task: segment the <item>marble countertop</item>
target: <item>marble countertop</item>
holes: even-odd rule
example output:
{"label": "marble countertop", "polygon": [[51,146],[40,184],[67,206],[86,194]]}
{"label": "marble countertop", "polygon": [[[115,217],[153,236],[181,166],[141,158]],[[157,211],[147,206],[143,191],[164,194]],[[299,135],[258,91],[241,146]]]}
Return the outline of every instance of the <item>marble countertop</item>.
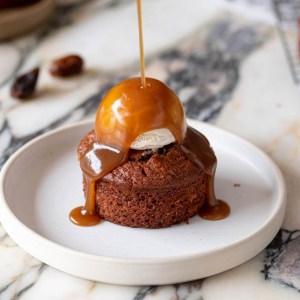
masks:
{"label": "marble countertop", "polygon": [[[212,123],[247,139],[267,153],[279,166],[286,181],[288,197],[286,215],[281,229],[270,245],[253,259],[233,269],[211,277],[192,282],[163,286],[120,286],[94,282],[78,278],[59,271],[42,263],[25,252],[9,237],[0,224],[0,299],[135,299],[201,299],[205,300],[222,299],[281,299],[300,299],[300,198],[300,99],[300,94],[292,79],[276,27],[270,1],[201,1],[165,0],[156,1],[144,0],[144,26],[147,75],[161,79],[173,88],[182,101],[188,117]],[[128,0],[58,0],[56,4],[54,15],[49,23],[24,36],[0,43],[0,166],[20,147],[34,137],[59,126],[93,116],[101,98],[108,88],[121,80],[139,73],[135,2]],[[80,54],[85,60],[85,70],[82,75],[64,80],[51,77],[48,73],[48,65],[52,59],[74,52]],[[38,88],[33,98],[23,101],[12,98],[9,93],[13,77],[38,65],[40,69]]]}

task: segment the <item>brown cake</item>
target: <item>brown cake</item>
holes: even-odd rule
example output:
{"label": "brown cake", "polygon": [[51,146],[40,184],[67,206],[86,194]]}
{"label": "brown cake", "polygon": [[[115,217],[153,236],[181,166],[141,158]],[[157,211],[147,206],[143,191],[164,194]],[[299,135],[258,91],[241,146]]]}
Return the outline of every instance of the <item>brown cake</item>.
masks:
{"label": "brown cake", "polygon": [[70,219],[74,224],[82,226],[94,226],[104,219],[117,224],[133,227],[154,228],[166,227],[185,221],[198,214],[203,218],[213,220],[224,218],[229,214],[229,206],[224,202],[216,199],[214,191],[214,178],[217,161],[215,154],[207,138],[201,133],[187,125],[182,105],[175,93],[165,84],[153,78],[147,78],[147,86],[142,87],[140,78],[130,78],[113,87],[102,100],[97,112],[93,130],[82,139],[78,147],[79,162],[83,175],[85,198],[85,205],[74,208],[70,213]]}
{"label": "brown cake", "polygon": [[[98,213],[102,219],[118,224],[133,227],[155,228],[166,227],[182,222],[186,222],[191,217],[197,214],[205,201],[207,176],[200,167],[187,158],[175,143],[156,150],[130,150],[127,162],[119,166],[96,182],[95,187],[95,199]],[[78,149],[78,155],[80,159],[88,147],[94,140],[93,130],[81,140]],[[84,181],[84,191],[86,186]]]}
{"label": "brown cake", "polygon": [[185,221],[196,215],[208,220],[216,220],[224,218],[229,214],[230,208],[225,202],[216,198],[214,190],[214,182],[217,160],[214,152],[207,138],[201,133],[187,125],[184,110],[180,100],[171,88],[159,80],[145,76],[145,68],[143,42],[141,10],[141,1],[137,1],[140,49],[141,77],[130,78],[119,83],[111,88],[102,99],[97,111],[94,124],[94,130],[87,134],[80,142],[78,148],[79,163],[83,176],[83,187],[85,199],[84,205],[73,208],[68,216],[75,225],[84,226],[93,226],[99,224],[102,219],[118,224],[132,227],[155,228],[167,227]]}

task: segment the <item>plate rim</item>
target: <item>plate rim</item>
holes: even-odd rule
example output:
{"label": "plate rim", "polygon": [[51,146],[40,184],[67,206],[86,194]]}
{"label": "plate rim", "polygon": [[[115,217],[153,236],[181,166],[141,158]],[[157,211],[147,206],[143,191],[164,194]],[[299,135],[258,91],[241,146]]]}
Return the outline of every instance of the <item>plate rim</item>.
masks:
{"label": "plate rim", "polygon": [[[208,128],[218,132],[223,135],[226,135],[249,147],[261,156],[268,164],[272,169],[274,177],[278,186],[278,194],[276,204],[271,214],[265,222],[260,226],[258,230],[253,233],[249,234],[241,239],[228,245],[213,250],[209,250],[199,253],[181,255],[157,257],[120,257],[95,254],[79,251],[57,243],[41,235],[21,222],[9,207],[5,199],[4,186],[6,176],[11,166],[18,157],[35,143],[67,130],[77,127],[92,125],[93,121],[90,119],[59,127],[43,134],[29,141],[16,151],[7,161],[4,165],[0,173],[0,221],[10,236],[10,227],[7,221],[10,219],[16,222],[16,226],[20,226],[22,230],[26,231],[34,238],[48,246],[63,252],[68,255],[85,259],[94,260],[100,262],[127,265],[138,265],[142,264],[148,266],[158,264],[165,264],[187,262],[187,261],[200,259],[209,255],[214,255],[223,251],[228,251],[245,243],[252,242],[250,241],[269,229],[267,228],[274,225],[271,221],[278,217],[280,220],[277,231],[279,230],[285,214],[286,198],[286,185],[282,174],[279,168],[275,163],[264,151],[245,139],[237,135],[219,127],[203,122],[197,120],[187,119],[189,125],[196,127]],[[23,246],[18,243],[21,248],[25,249]]]}

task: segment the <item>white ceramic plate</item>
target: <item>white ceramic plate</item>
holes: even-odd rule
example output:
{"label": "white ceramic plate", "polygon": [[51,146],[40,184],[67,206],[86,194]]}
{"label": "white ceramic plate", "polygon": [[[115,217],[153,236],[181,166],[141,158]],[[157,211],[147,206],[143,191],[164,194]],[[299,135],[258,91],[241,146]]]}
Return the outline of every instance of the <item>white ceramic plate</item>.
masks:
{"label": "white ceramic plate", "polygon": [[92,127],[92,123],[82,123],[54,131],[37,138],[23,147],[11,157],[1,171],[0,200],[0,219],[8,234],[26,251],[40,260],[58,269],[77,276],[102,282],[133,285],[164,284],[188,281],[212,275],[234,267],[248,260],[264,249],[277,233],[283,220],[285,205],[285,187],[281,173],[273,162],[261,151],[245,140],[210,125],[190,120],[191,125],[202,132],[209,138],[218,158],[218,165],[216,177],[216,195],[230,203],[232,211],[229,217],[220,221],[206,221],[197,216],[191,219],[189,224],[181,224],[165,229],[135,229],[120,226],[107,222],[88,228],[75,226],[68,219],[69,210],[84,203],[81,182],[81,174],[76,155],[76,147],[79,141]]}

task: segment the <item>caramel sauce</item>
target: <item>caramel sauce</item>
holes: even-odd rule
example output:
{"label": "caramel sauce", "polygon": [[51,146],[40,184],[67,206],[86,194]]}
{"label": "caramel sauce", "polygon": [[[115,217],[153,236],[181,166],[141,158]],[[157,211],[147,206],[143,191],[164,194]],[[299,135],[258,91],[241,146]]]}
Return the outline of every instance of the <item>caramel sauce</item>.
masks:
{"label": "caramel sauce", "polygon": [[199,213],[199,216],[204,219],[212,221],[216,220],[220,220],[226,218],[230,213],[230,208],[228,204],[225,201],[221,200],[217,200],[216,204],[212,205],[205,203],[203,207],[201,209]]}
{"label": "caramel sauce", "polygon": [[95,140],[89,147],[80,160],[80,166],[84,175],[86,186],[86,204],[82,207],[78,207],[71,211],[70,218],[74,224],[84,226],[95,225],[101,221],[96,210],[95,195],[95,182],[123,163],[127,161],[128,153],[131,144],[139,135],[148,131],[165,127],[171,131],[184,154],[193,162],[201,167],[208,176],[205,209],[200,211],[200,216],[206,219],[213,220],[224,218],[229,214],[230,209],[226,203],[216,199],[214,191],[214,178],[217,162],[214,152],[205,136],[191,127],[187,128],[185,116],[181,103],[176,95],[168,86],[153,78],[147,78],[147,88],[142,88],[140,78],[131,78],[113,87],[106,95],[102,101],[97,112],[94,126]]}
{"label": "caramel sauce", "polygon": [[206,201],[201,209],[200,208],[199,216],[207,220],[220,220],[226,218],[230,213],[230,208],[228,204],[222,200],[217,199],[215,195],[214,180],[215,182],[215,174],[217,163],[217,159],[212,148],[211,147],[209,142],[205,136],[191,127],[188,127],[187,133],[185,138],[183,142],[180,146],[181,149],[190,160],[201,167],[208,177],[206,188]]}
{"label": "caramel sauce", "polygon": [[137,0],[137,5],[138,23],[139,42],[140,54],[140,61],[141,77],[142,87],[145,88],[146,86],[145,68],[144,49],[143,36],[142,17],[142,0]]}
{"label": "caramel sauce", "polygon": [[101,220],[96,209],[95,192],[95,186],[97,181],[117,167],[127,161],[128,153],[131,144],[139,135],[152,130],[163,128],[169,129],[185,155],[192,161],[201,167],[208,176],[205,209],[200,211],[200,216],[206,219],[213,220],[224,218],[230,213],[229,207],[225,202],[216,199],[214,192],[214,178],[217,161],[215,154],[205,136],[190,127],[187,128],[184,111],[180,101],[174,92],[162,82],[152,78],[146,78],[145,74],[141,10],[141,0],[137,0],[139,21],[140,57],[142,78],[132,78],[124,81],[115,86],[106,94],[99,107],[96,116],[94,127],[95,139],[80,160],[80,166],[84,175],[85,189],[85,205],[77,207],[70,212],[70,219],[74,224],[82,226],[90,226],[98,224]]}
{"label": "caramel sauce", "polygon": [[94,129],[96,142],[118,149],[128,149],[133,141],[141,134],[148,131],[161,128],[166,128],[170,130],[178,143],[182,143],[185,136],[186,126],[185,115],[181,104],[175,93],[166,85],[160,81],[152,78],[147,78],[147,84],[146,88],[141,87],[141,78],[131,78],[120,83],[111,89],[104,98],[97,112]]}
{"label": "caramel sauce", "polygon": [[135,139],[141,134],[151,130],[162,128],[168,128],[175,138],[178,143],[182,143],[186,134],[186,122],[183,108],[176,94],[167,86],[158,80],[151,78],[147,78],[147,83],[146,88],[141,86],[141,78],[131,78],[113,87],[106,95],[102,101],[97,112],[94,127],[95,137],[95,141],[90,145],[80,161],[80,166],[82,170],[86,184],[86,204],[82,207],[78,207],[71,211],[70,215],[70,219],[75,225],[87,226],[99,223],[100,219],[97,214],[95,200],[95,182],[104,176],[122,163],[126,162],[130,146]]}

